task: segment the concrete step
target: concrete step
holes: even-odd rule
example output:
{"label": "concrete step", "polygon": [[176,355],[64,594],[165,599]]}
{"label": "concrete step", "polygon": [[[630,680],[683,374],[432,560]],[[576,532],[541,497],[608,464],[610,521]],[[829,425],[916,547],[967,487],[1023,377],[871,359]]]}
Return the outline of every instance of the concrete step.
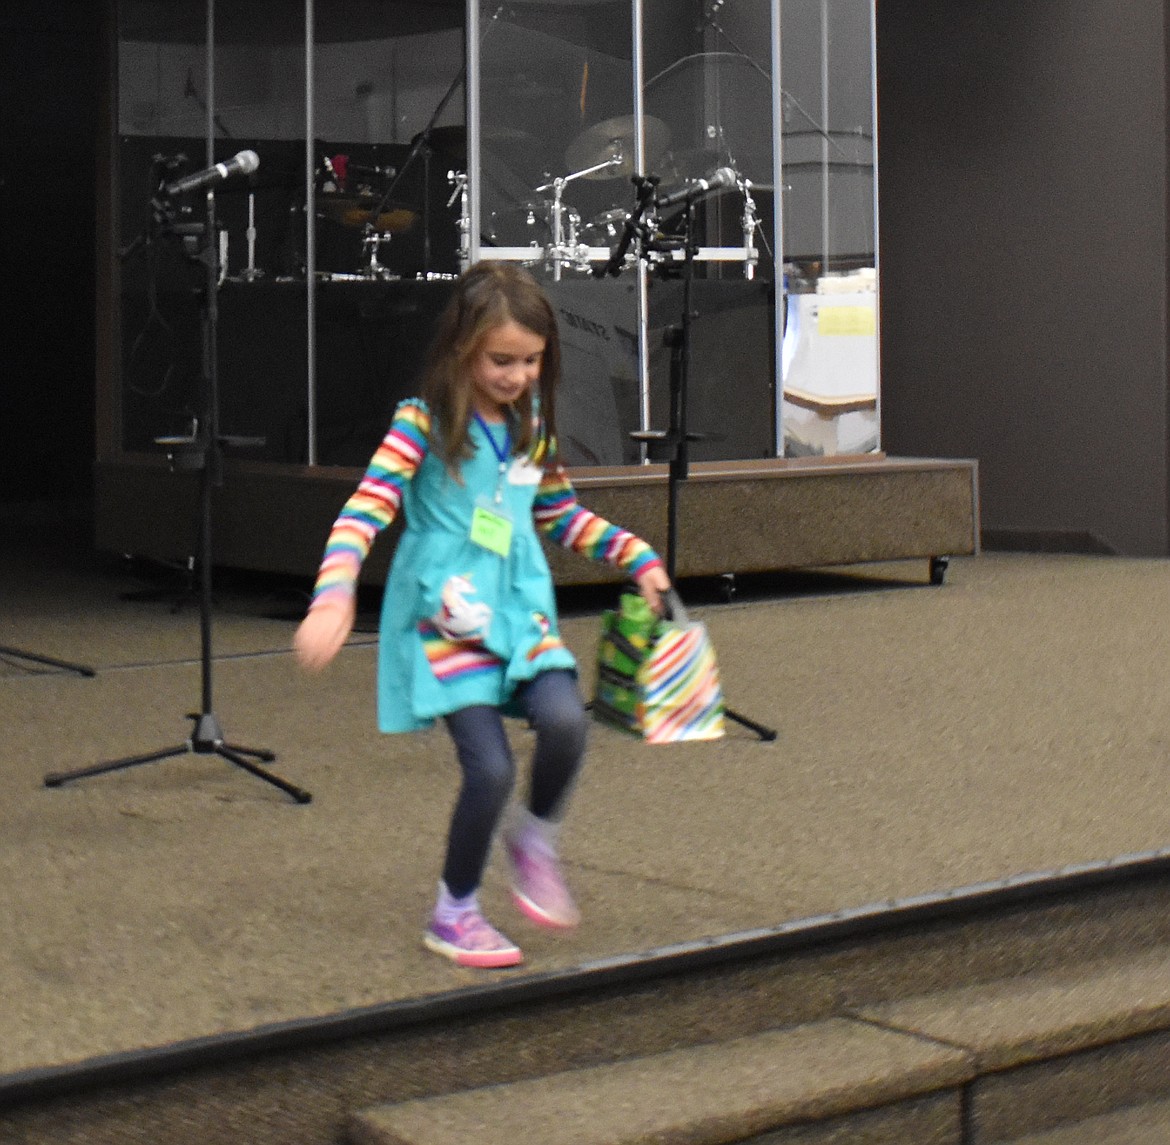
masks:
{"label": "concrete step", "polygon": [[1166,1145],[1170,1140],[1170,1099],[1125,1108],[1058,1128],[1015,1138],[1002,1145]]}
{"label": "concrete step", "polygon": [[999,1145],[1027,1135],[1060,1130],[1170,1094],[1170,946],[1158,945],[1126,955],[1093,959],[848,1009],[845,1014],[738,1038],[492,1086],[378,1107],[354,1116],[349,1133],[355,1145],[454,1145],[472,1134],[484,1145],[538,1139],[545,1145],[643,1145],[671,1140],[700,1145],[749,1140],[766,1132],[769,1145],[839,1141],[879,1145],[929,1142],[933,1145]]}
{"label": "concrete step", "polygon": [[1158,945],[1128,954],[1070,963],[1058,967],[856,1008],[855,1017],[963,1050],[970,1058],[973,1075],[967,1094],[969,1140],[976,1145],[987,1145],[1031,1132],[1040,1132],[1170,1093],[1170,945]]}
{"label": "concrete step", "polygon": [[[960,1086],[971,1076],[967,1055],[949,1047],[843,1018],[618,1063],[377,1108],[354,1117],[349,1137],[360,1145],[459,1145],[471,1139],[482,1145],[509,1145],[538,1141],[543,1145],[638,1145],[678,1141],[693,1145],[744,1140],[784,1125],[832,1120],[840,1130],[843,1116],[876,1109],[886,1110],[879,1137],[871,1123],[866,1142],[948,1141],[937,1132],[958,1123]],[[943,1092],[942,1101],[922,1101]]]}
{"label": "concrete step", "polygon": [[[791,1044],[806,1047],[825,1036],[825,1053],[836,1065],[818,1065],[808,1097],[784,1088],[770,1098],[785,1124],[765,1139],[773,1145],[987,1145],[1170,1096],[1170,1026],[1162,962],[1170,944],[1170,865],[1140,856],[1118,871],[1073,871],[1073,885],[1035,892],[1032,877],[989,888],[991,894],[925,896],[923,900],[852,909],[755,933],[608,959],[559,973],[467,976],[453,992],[152,1050],[124,1059],[82,1062],[39,1076],[0,1077],[0,1138],[28,1145],[156,1145],[339,1145],[354,1114],[494,1086],[541,1081],[560,1072],[622,1065],[682,1051],[799,1030]],[[854,1028],[906,1040],[933,1063],[965,1054],[966,1081],[912,1070],[909,1086],[864,1050],[896,1043],[853,1033]],[[785,1061],[770,1038],[772,1074],[804,1085],[807,1050]]]}

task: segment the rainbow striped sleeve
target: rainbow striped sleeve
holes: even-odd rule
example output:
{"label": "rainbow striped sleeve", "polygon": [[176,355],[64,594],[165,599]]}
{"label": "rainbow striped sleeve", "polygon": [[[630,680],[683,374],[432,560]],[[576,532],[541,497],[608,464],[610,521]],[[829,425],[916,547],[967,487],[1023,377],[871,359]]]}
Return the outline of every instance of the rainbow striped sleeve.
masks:
{"label": "rainbow striped sleeve", "polygon": [[557,464],[545,468],[533,507],[534,519],[539,530],[553,542],[593,559],[602,561],[622,570],[635,578],[648,569],[662,563],[659,557],[647,543],[633,534],[614,525],[580,505],[567,475],[561,465]]}
{"label": "rainbow striped sleeve", "polygon": [[313,605],[326,597],[353,596],[361,566],[379,532],[392,522],[400,509],[403,492],[427,453],[430,413],[421,399],[407,399],[399,404],[389,429],[374,455],[358,487],[343,507],[331,530],[314,588]]}

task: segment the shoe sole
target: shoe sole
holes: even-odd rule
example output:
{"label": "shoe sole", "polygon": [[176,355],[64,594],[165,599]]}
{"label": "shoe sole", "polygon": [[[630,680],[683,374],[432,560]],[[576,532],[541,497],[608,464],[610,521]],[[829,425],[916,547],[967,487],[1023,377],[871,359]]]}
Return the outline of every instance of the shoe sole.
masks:
{"label": "shoe sole", "polygon": [[541,908],[532,900],[513,887],[512,892],[513,901],[519,911],[531,921],[548,929],[567,930],[575,928],[580,922],[580,913],[575,913],[571,916],[562,916],[554,915]]}
{"label": "shoe sole", "polygon": [[517,947],[493,951],[470,951],[464,950],[428,932],[423,937],[424,945],[431,951],[447,958],[458,965],[471,968],[484,969],[504,968],[517,965],[523,962],[523,952]]}

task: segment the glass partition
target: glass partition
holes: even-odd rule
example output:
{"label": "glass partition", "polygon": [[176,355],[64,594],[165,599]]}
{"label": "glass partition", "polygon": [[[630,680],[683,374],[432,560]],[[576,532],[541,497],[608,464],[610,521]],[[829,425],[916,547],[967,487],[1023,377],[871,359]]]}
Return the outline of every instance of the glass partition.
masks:
{"label": "glass partition", "polygon": [[[776,164],[773,86],[777,7],[766,0],[720,4],[709,0],[645,0],[643,105],[647,121],[664,148],[652,163],[660,199],[675,205],[658,208],[657,226],[668,245],[691,242],[695,250],[691,289],[692,324],[686,375],[687,431],[698,438],[689,448],[690,457],[700,460],[775,456],[776,445],[775,333],[776,329],[774,192]],[[668,251],[649,279],[647,329],[652,416],[657,427],[668,420],[672,365],[668,334],[683,323],[684,274],[678,250]],[[704,181],[717,187],[695,197],[689,213],[684,196]]]}
{"label": "glass partition", "polygon": [[641,167],[639,121],[634,111],[634,39],[629,0],[572,3],[526,2],[501,4],[478,0],[468,21],[475,24],[470,102],[477,129],[478,161],[471,169],[479,225],[473,229],[473,256],[517,261],[531,269],[547,289],[560,318],[565,381],[558,398],[558,425],[563,453],[571,465],[612,465],[639,461],[638,448],[629,434],[641,425],[640,274],[596,277],[632,198],[631,175]]}
{"label": "glass partition", "polygon": [[239,456],[291,463],[363,465],[375,448],[398,398],[412,391],[427,331],[458,269],[459,207],[451,198],[454,174],[466,171],[463,84],[464,0],[355,6],[342,0],[256,0],[230,5],[204,0],[118,0],[118,92],[122,345],[120,403],[124,450],[157,452],[156,437],[189,434],[203,408],[199,291],[203,276],[184,231],[206,218],[207,194],[160,195],[165,183],[251,149],[260,159],[256,172],[216,182],[212,190],[220,268],[217,369],[221,432],[256,439]]}
{"label": "glass partition", "polygon": [[866,453],[880,448],[878,364],[878,326],[873,2],[862,0],[781,0],[782,42],[783,235],[787,307],[781,361],[783,392],[781,439],[786,456]]}
{"label": "glass partition", "polygon": [[[472,255],[518,260],[541,276],[557,304],[567,347],[561,405],[562,437],[571,464],[632,463],[644,456],[631,433],[668,428],[670,376],[667,330],[681,319],[686,239],[699,248],[690,271],[699,305],[690,342],[688,393],[692,429],[703,437],[690,452],[695,457],[775,456],[775,319],[771,246],[762,257],[762,215],[773,210],[774,173],[772,72],[776,5],[767,1],[740,5],[726,32],[711,0],[532,0],[502,7],[478,0],[468,10],[475,23],[469,101],[481,163],[472,163]],[[718,173],[727,181],[716,193],[696,195],[692,211],[673,201]],[[646,206],[634,176],[652,177],[658,197]],[[733,40],[733,32],[764,51],[757,61]]]}
{"label": "glass partition", "polygon": [[363,466],[383,435],[399,399],[415,393],[430,330],[460,268],[460,189],[466,170],[464,2],[355,4],[348,0],[315,0],[309,160],[315,243],[310,279],[312,394],[314,398],[311,449],[319,464]]}
{"label": "glass partition", "polygon": [[222,432],[263,439],[246,456],[296,464],[364,465],[399,398],[413,392],[429,330],[459,270],[482,256],[519,261],[543,281],[560,316],[566,363],[559,418],[564,453],[575,466],[630,464],[646,459],[633,433],[667,428],[672,364],[666,337],[682,318],[684,284],[693,290],[687,396],[695,459],[860,453],[879,448],[872,0],[400,0],[358,5],[342,0],[117,0],[122,353],[119,398],[125,450],[154,450],[156,437],[187,433],[200,415],[200,271],[185,240],[159,227],[160,205],[171,224],[201,220],[207,195],[159,196],[166,182],[251,149],[259,170],[215,183],[212,195],[221,263],[218,364]]}
{"label": "glass partition", "polygon": [[[257,172],[218,183],[212,197],[221,269],[217,361],[222,432],[265,439],[245,455],[275,460],[306,459],[307,327],[304,302],[305,225],[302,163],[305,114],[304,11],[301,1],[265,4],[261,21],[239,6],[212,6],[205,0],[121,0],[118,7],[118,93],[121,273],[123,446],[129,451],[156,449],[155,437],[189,434],[204,412],[200,296],[206,274],[195,250],[207,240],[187,233],[207,220],[207,194],[193,193],[169,197],[159,191],[161,185],[250,149],[261,157]],[[253,292],[278,282],[300,282],[295,296],[275,305]]]}

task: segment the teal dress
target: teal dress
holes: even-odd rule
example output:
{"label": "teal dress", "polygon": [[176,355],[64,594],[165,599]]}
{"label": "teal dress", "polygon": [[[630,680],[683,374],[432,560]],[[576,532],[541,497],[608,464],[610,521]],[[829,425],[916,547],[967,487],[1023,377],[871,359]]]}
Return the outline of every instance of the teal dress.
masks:
{"label": "teal dress", "polygon": [[[475,420],[469,428],[475,455],[461,463],[462,482],[455,479],[435,452],[428,451],[401,494],[405,526],[395,552],[383,600],[381,616],[377,687],[379,727],[387,733],[421,730],[437,717],[473,705],[492,705],[510,711],[517,685],[549,669],[575,669],[576,662],[558,634],[553,580],[534,524],[533,509],[543,470],[526,457],[507,457],[502,474],[498,455],[505,445],[505,425],[490,426],[495,445]],[[497,532],[510,522],[510,538],[503,555],[472,538],[476,508],[486,509]]]}

